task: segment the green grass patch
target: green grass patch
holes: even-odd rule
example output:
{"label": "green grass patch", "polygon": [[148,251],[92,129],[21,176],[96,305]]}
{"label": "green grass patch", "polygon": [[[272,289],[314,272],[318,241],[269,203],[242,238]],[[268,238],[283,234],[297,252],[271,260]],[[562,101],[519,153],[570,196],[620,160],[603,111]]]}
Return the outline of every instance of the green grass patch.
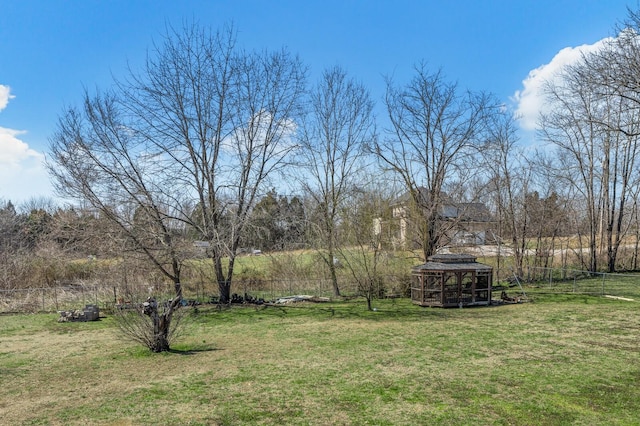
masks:
{"label": "green grass patch", "polygon": [[283,424],[317,425],[340,424],[412,425],[419,424],[556,425],[560,424],[619,425],[636,424],[640,406],[640,312],[636,303],[582,295],[537,294],[532,295],[533,303],[462,309],[419,308],[405,299],[375,301],[376,312],[367,311],[362,300],[270,307],[201,308],[184,316],[185,330],[171,352],[156,355],[121,338],[111,317],[96,323],[58,324],[54,315],[0,316],[0,415],[6,424],[186,425]]}

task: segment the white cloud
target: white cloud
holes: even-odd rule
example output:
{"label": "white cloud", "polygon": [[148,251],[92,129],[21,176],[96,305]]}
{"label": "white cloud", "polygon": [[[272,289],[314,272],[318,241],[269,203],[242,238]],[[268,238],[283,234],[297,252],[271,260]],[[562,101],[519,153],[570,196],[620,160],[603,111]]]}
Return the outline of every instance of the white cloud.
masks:
{"label": "white cloud", "polygon": [[0,127],[0,167],[5,168],[13,168],[18,166],[22,162],[30,158],[37,157],[38,153],[30,148],[27,144],[16,137],[27,132]]}
{"label": "white cloud", "polygon": [[516,104],[516,114],[519,118],[520,126],[525,130],[536,130],[539,114],[544,111],[545,105],[542,89],[546,81],[553,81],[558,79],[558,75],[564,67],[578,62],[583,54],[596,51],[602,47],[604,43],[611,41],[611,38],[606,38],[590,45],[583,45],[576,47],[568,47],[561,50],[556,54],[550,62],[530,71],[527,77],[523,82],[523,89],[515,92],[512,99]]}
{"label": "white cloud", "polygon": [[44,163],[44,154],[30,148],[28,144],[19,139],[19,136],[27,132],[0,127],[0,200],[10,200],[15,203],[21,203],[32,198],[52,196],[52,187]]}
{"label": "white cloud", "polygon": [[[53,191],[44,162],[45,158],[43,154],[31,148],[19,137],[27,132],[8,128],[0,127],[0,201],[11,201],[17,204],[33,198],[52,197]],[[9,86],[0,84],[0,112],[7,107],[9,101],[16,96],[11,95]]]}
{"label": "white cloud", "polygon": [[16,96],[11,95],[10,92],[10,88],[11,87],[0,84],[0,111],[1,111],[6,108],[7,105],[10,99],[14,98]]}

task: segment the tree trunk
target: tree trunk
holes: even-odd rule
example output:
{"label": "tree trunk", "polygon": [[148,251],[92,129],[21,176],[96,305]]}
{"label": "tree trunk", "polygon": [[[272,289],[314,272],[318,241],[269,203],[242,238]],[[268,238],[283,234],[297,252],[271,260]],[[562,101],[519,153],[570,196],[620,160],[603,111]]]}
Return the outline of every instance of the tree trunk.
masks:
{"label": "tree trunk", "polygon": [[423,233],[423,254],[425,258],[425,262],[428,261],[428,258],[435,254],[437,250],[438,246],[438,241],[439,237],[436,228],[438,219],[436,215],[430,214],[425,221],[425,226],[426,228]]}
{"label": "tree trunk", "polygon": [[[220,253],[214,252],[212,259],[214,265],[214,269],[216,278],[218,284],[219,298],[219,302],[223,304],[229,303],[231,299],[231,295],[230,291],[231,285],[231,275],[225,276],[223,269],[222,261]],[[233,267],[233,259],[229,259],[230,265],[228,270],[230,275]]]}
{"label": "tree trunk", "polygon": [[230,290],[231,286],[231,282],[228,280],[219,280],[218,282],[219,298],[219,302],[224,304],[230,302],[231,298]]}
{"label": "tree trunk", "polygon": [[153,316],[154,326],[154,335],[153,342],[150,348],[151,351],[156,353],[168,351],[170,350],[169,339],[168,340],[169,334],[170,316],[168,319],[167,315],[170,313],[168,312],[161,315],[156,314]]}
{"label": "tree trunk", "polygon": [[158,312],[158,304],[155,300],[151,300],[146,304],[145,308],[153,323],[153,338],[151,342],[148,342],[148,346],[151,351],[156,353],[170,351],[170,327],[174,311],[181,306],[182,296],[181,282],[174,282],[175,296],[171,301],[168,307],[161,313]]}
{"label": "tree trunk", "polygon": [[337,273],[336,271],[335,252],[332,246],[329,249],[327,262],[329,267],[330,275],[333,289],[333,293],[335,297],[340,297],[341,295],[338,283]]}

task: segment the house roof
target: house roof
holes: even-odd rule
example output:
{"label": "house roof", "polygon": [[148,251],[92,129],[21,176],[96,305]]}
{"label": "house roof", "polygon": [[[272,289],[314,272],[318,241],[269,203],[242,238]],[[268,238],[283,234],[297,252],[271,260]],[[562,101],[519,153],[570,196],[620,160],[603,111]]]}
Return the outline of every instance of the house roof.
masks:
{"label": "house roof", "polygon": [[447,218],[458,219],[463,221],[484,222],[489,222],[493,221],[492,215],[487,207],[482,203],[456,203],[450,205],[448,204],[444,206],[443,217]]}
{"label": "house roof", "polygon": [[[441,198],[443,202],[439,212],[441,217],[447,219],[455,219],[468,222],[493,222],[494,220],[489,210],[484,203],[474,202],[454,202],[446,192],[441,192]],[[430,197],[428,189],[424,187],[418,187],[417,190],[420,203],[424,205],[428,204]],[[406,192],[398,197],[392,206],[400,206],[408,204],[412,199],[411,192]]]}

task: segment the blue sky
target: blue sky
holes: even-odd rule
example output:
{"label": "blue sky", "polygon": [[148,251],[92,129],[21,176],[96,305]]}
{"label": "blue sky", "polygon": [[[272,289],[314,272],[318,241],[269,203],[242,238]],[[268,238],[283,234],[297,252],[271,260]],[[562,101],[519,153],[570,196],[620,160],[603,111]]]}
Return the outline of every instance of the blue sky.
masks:
{"label": "blue sky", "polygon": [[449,80],[457,82],[460,87],[491,92],[525,116],[522,122],[523,132],[533,130],[535,111],[541,107],[536,91],[542,78],[606,37],[614,36],[614,27],[627,16],[627,6],[638,8],[636,1],[600,0],[461,0],[457,1],[405,0],[378,1],[334,0],[316,1],[196,0],[0,0],[0,200],[10,200],[18,204],[33,198],[53,195],[42,161],[47,154],[48,139],[55,130],[57,117],[64,106],[78,104],[85,88],[107,88],[113,77],[123,77],[128,63],[135,67],[142,62],[153,41],[160,39],[168,24],[178,28],[185,22],[195,21],[214,28],[233,22],[238,31],[239,44],[251,49],[278,49],[285,46],[310,66],[312,79],[327,67],[339,65],[364,83],[380,106],[384,90],[384,76],[392,75],[398,83],[408,81],[415,63],[425,61],[433,70],[442,69]]}

